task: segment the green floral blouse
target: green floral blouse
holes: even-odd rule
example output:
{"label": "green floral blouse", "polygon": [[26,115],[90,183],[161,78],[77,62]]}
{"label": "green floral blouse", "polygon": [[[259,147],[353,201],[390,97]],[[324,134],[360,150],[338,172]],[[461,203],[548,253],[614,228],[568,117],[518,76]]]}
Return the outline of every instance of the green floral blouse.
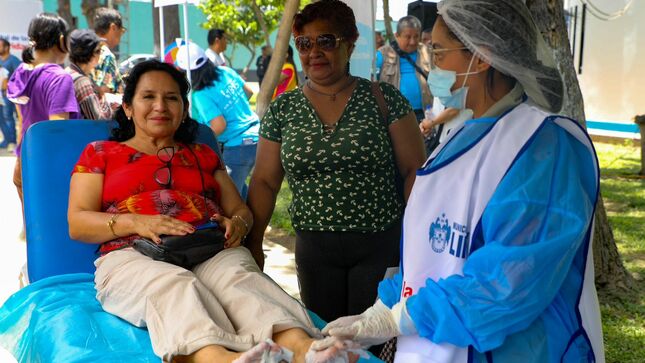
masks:
{"label": "green floral blouse", "polygon": [[[294,229],[314,231],[345,231],[372,232],[385,230],[402,215],[403,205],[395,186],[395,165],[391,142],[369,80],[358,78],[358,83],[334,130],[326,131],[311,104],[299,88],[284,94],[271,104],[261,123],[260,136],[281,144],[281,160],[293,197],[289,210]],[[413,110],[408,102],[397,89],[387,83],[379,83],[388,107],[388,125],[394,122]]]}

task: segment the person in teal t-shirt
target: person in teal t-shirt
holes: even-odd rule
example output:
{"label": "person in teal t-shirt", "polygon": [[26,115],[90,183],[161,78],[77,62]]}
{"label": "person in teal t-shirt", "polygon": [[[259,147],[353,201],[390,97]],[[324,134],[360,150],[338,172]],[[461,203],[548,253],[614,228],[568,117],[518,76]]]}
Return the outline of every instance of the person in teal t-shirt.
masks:
{"label": "person in teal t-shirt", "polygon": [[184,69],[188,69],[186,62],[186,50],[190,53],[190,59],[191,79],[193,88],[192,99],[192,115],[197,121],[210,127],[216,135],[221,147],[225,164],[229,173],[242,197],[246,198],[246,187],[245,182],[254,165],[258,139],[259,125],[259,118],[251,109],[248,98],[252,92],[241,77],[232,69],[225,66],[216,66],[208,59],[203,50],[193,43],[188,46],[181,46],[177,54],[177,65]]}

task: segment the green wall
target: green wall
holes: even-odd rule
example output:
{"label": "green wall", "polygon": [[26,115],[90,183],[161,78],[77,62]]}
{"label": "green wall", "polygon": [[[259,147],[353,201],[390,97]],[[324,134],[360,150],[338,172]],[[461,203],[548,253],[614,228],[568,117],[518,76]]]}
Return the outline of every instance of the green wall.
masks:
{"label": "green wall", "polygon": [[[129,11],[123,6],[119,6],[118,9],[124,17],[124,25],[128,30],[123,36],[120,48],[121,56],[120,58],[124,59],[131,54],[140,53],[154,53],[153,15],[153,11],[159,11],[152,6],[152,2],[134,1],[129,1]],[[192,5],[188,5],[188,21],[189,25],[188,30],[190,39],[203,47],[207,47],[207,31],[200,26],[206,19],[199,9]],[[82,13],[81,6],[81,0],[70,0],[72,15],[77,18],[78,28],[87,28],[87,22]],[[43,0],[43,6],[45,12],[56,12],[58,7],[57,0]],[[179,16],[182,38],[184,33],[183,24],[183,7],[180,6]]]}
{"label": "green wall", "polygon": [[[153,12],[159,10],[152,7],[152,2],[142,1],[129,1],[129,11],[123,6],[119,6],[119,10],[124,17],[124,26],[129,30],[124,34],[120,48],[120,59],[126,59],[130,54],[143,53],[154,53]],[[207,44],[207,30],[200,25],[206,21],[205,15],[196,7],[188,4],[189,35],[191,40],[206,50]],[[233,68],[240,69],[244,68],[250,60],[251,53],[246,48],[229,43],[226,55],[232,62]],[[70,0],[72,15],[76,17],[79,28],[87,28],[87,23],[81,9],[81,0]],[[44,12],[57,12],[57,0],[43,0]],[[183,6],[179,6],[180,30],[183,37]],[[376,29],[384,29],[383,21],[376,21]],[[298,57],[296,55],[296,66],[301,70]],[[271,35],[272,42],[275,41],[277,31]],[[255,57],[260,56],[260,48],[257,47]],[[250,69],[255,70],[255,61],[250,64]],[[397,22],[392,22],[394,28]]]}

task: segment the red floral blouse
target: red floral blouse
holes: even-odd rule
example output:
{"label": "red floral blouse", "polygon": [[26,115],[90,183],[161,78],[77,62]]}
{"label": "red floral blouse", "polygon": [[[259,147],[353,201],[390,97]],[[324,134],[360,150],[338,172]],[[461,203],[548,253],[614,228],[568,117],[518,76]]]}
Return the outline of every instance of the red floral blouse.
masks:
{"label": "red floral blouse", "polygon": [[[214,172],[218,169],[226,169],[216,153],[206,145],[200,144],[191,145],[190,148],[180,145],[170,163],[171,177],[170,185],[160,185],[155,179],[156,170],[168,165],[155,155],[144,154],[124,144],[114,141],[96,141],[87,145],[74,168],[73,173],[91,173],[104,175],[101,211],[109,213],[129,213],[153,215],[160,214],[167,215],[197,225],[205,223],[214,212],[221,213],[220,204],[221,191],[218,183],[214,178]],[[129,246],[137,236],[133,235],[104,242],[98,251],[103,254]],[[200,174],[200,167],[203,178],[203,186]]]}

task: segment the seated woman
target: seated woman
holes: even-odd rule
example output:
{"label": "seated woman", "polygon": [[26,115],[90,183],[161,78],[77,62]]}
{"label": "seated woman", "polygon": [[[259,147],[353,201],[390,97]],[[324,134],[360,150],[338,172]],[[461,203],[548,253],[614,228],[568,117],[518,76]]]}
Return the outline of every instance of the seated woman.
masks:
{"label": "seated woman", "polygon": [[[339,341],[333,348],[317,352],[311,349],[312,337],[320,337],[304,308],[261,272],[247,249],[239,245],[253,223],[252,214],[242,201],[217,154],[206,146],[193,143],[198,124],[188,116],[188,83],[183,74],[172,66],[154,60],[141,63],[134,68],[126,82],[122,108],[117,111],[118,126],[113,132],[112,141],[95,141],[86,147],[75,168],[71,180],[68,217],[70,235],[73,239],[100,245],[101,258],[97,258],[95,279],[97,298],[105,310],[137,326],[147,326],[155,354],[169,362],[272,362],[265,357],[284,354],[283,347],[294,352],[294,362],[348,361],[343,343]],[[131,247],[135,237],[145,237],[159,243],[162,235],[187,235],[209,219],[218,222],[224,232],[227,248],[190,270],[148,258]]]}

